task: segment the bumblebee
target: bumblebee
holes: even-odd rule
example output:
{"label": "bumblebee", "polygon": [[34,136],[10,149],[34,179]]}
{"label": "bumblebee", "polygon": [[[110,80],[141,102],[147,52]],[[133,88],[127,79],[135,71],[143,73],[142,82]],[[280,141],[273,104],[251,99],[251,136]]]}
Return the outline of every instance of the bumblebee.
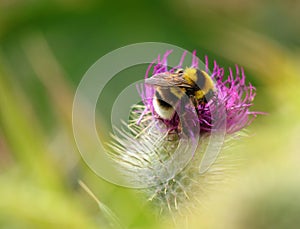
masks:
{"label": "bumblebee", "polygon": [[[145,84],[155,86],[155,94],[153,100],[153,104],[155,112],[163,119],[170,120],[172,119],[175,113],[175,108],[179,102],[184,100],[184,98],[188,98],[196,108],[201,104],[205,104],[212,99],[214,95],[216,90],[215,85],[212,79],[205,71],[194,68],[188,68],[184,69],[179,69],[173,73],[168,72],[156,74],[149,78],[145,80]],[[186,101],[182,103],[190,102]]]}

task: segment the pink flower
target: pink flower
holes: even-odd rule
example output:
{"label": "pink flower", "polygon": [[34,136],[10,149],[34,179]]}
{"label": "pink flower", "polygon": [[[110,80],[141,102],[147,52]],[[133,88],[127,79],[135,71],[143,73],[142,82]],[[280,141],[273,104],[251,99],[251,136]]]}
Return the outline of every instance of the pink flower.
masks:
{"label": "pink flower", "polygon": [[[225,121],[226,131],[227,134],[231,134],[240,130],[249,125],[258,114],[262,112],[254,112],[249,110],[252,105],[256,94],[255,89],[251,84],[246,83],[246,77],[243,68],[236,66],[234,71],[229,67],[229,74],[225,76],[224,68],[220,67],[214,60],[214,67],[210,75],[215,82],[216,90],[217,88],[214,98],[205,104],[200,104],[195,108],[197,112],[200,129],[201,133],[209,133],[213,128],[217,128],[218,123]],[[139,91],[146,109],[145,107],[145,113],[150,110],[154,119],[160,119],[165,123],[169,130],[178,130],[179,124],[179,118],[177,114],[170,120],[165,120],[158,116],[153,107],[153,97],[156,90],[152,87],[146,85]],[[182,65],[187,52],[184,52],[178,65],[168,70],[167,59],[172,52],[173,51],[167,51],[162,58],[159,57],[149,65],[145,75],[145,79],[159,73],[169,72],[173,72],[177,69],[187,67]],[[198,59],[194,50],[192,62],[190,67],[199,68]],[[209,65],[208,58],[205,56],[205,69],[201,69],[209,73]],[[152,74],[149,73],[152,68]],[[222,107],[220,112],[220,103]]]}

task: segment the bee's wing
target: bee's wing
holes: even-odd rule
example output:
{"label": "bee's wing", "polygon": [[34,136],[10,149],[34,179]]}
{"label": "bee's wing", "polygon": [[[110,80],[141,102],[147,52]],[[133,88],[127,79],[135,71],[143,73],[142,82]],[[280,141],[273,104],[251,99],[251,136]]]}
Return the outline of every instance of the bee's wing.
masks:
{"label": "bee's wing", "polygon": [[145,84],[149,85],[160,86],[166,87],[170,87],[174,86],[174,83],[171,82],[166,80],[167,79],[156,77],[153,77],[149,78],[145,80]]}
{"label": "bee's wing", "polygon": [[189,84],[188,83],[185,79],[181,77],[176,74],[165,73],[161,73],[156,75],[155,75],[145,80],[145,84],[157,86],[168,87],[175,87],[173,86],[182,87],[190,88],[193,86]]}

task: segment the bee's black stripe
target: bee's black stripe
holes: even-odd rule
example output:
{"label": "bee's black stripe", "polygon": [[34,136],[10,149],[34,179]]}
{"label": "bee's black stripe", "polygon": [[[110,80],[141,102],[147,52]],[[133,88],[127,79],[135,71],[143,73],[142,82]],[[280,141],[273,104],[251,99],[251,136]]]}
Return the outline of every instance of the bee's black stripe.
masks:
{"label": "bee's black stripe", "polygon": [[173,94],[170,90],[170,88],[165,88],[163,89],[157,90],[155,94],[159,104],[160,105],[163,107],[167,108],[171,108],[175,106],[179,100],[177,96]]}
{"label": "bee's black stripe", "polygon": [[211,89],[206,93],[205,97],[205,101],[207,102],[212,99],[212,98],[215,94],[213,90]]}
{"label": "bee's black stripe", "polygon": [[206,79],[202,72],[198,69],[196,70],[197,80],[195,83],[196,83],[196,87],[199,87],[196,89],[200,88],[198,89],[203,89],[205,84]]}
{"label": "bee's black stripe", "polygon": [[159,92],[156,91],[156,97],[159,104],[161,106],[168,109],[168,108],[172,108],[172,106],[168,103],[163,100]]}

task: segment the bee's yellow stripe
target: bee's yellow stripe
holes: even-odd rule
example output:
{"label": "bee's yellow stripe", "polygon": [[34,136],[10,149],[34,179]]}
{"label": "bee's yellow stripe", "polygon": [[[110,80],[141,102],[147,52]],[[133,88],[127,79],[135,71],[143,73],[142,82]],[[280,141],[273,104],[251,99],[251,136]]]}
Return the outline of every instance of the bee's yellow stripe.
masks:
{"label": "bee's yellow stripe", "polygon": [[198,98],[198,100],[203,98],[205,96],[205,92],[203,90],[199,90],[195,92],[195,96],[197,100]]}
{"label": "bee's yellow stripe", "polygon": [[213,88],[215,88],[213,80],[211,78],[205,71],[201,70],[202,73],[205,77],[206,78],[205,81],[204,87],[201,89],[205,94],[209,92],[209,90],[216,90]]}

